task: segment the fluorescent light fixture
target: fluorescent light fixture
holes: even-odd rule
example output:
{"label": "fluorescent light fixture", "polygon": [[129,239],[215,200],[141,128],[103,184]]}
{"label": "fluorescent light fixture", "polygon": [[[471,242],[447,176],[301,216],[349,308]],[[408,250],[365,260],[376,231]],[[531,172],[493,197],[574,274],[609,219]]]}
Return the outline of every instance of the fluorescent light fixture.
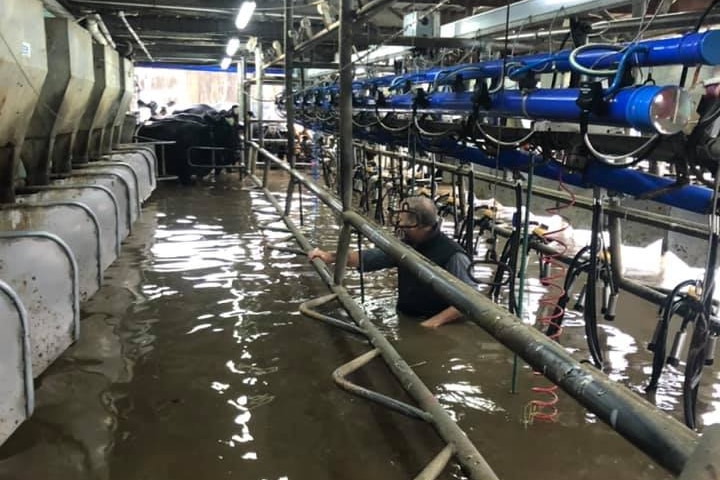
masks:
{"label": "fluorescent light fixture", "polygon": [[249,22],[256,7],[256,1],[247,1],[247,0],[242,3],[236,18],[235,24],[237,29],[241,30],[245,28]]}
{"label": "fluorescent light fixture", "polygon": [[223,58],[220,64],[220,68],[223,70],[227,70],[231,64],[232,63],[232,59],[230,57],[227,57]]}
{"label": "fluorescent light fixture", "polygon": [[240,45],[240,41],[239,38],[235,37],[234,38],[230,38],[227,44],[226,49],[226,53],[228,57],[232,57],[238,50]]}

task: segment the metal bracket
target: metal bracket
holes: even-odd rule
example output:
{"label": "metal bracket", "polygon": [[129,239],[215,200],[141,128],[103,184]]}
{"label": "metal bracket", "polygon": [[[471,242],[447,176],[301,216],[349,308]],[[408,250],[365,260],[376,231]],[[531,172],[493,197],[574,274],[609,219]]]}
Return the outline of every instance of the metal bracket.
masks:
{"label": "metal bracket", "polygon": [[78,169],[73,170],[73,175],[78,174],[83,174],[89,171],[101,171],[104,173],[113,173],[124,177],[131,190],[130,198],[135,201],[130,203],[130,212],[131,224],[135,222],[141,213],[141,198],[137,173],[132,166],[124,162],[97,161],[91,163],[80,165]]}
{"label": "metal bracket", "polygon": [[87,205],[95,214],[100,224],[102,233],[101,237],[103,249],[103,269],[108,268],[120,254],[122,238],[120,228],[119,208],[115,196],[109,188],[101,185],[72,185],[32,187],[36,192],[16,197],[19,204],[53,201],[76,201]]}
{"label": "metal bracket", "polygon": [[[192,146],[187,148],[187,165],[194,168],[204,168],[210,171],[217,168],[224,169],[241,170],[246,167],[241,163],[237,165],[231,164],[217,164],[215,152],[220,151],[225,151],[232,150],[224,147],[204,146]],[[212,161],[211,164],[197,164],[192,162],[192,151],[211,151],[211,157]]]}
{"label": "metal bracket", "polygon": [[15,204],[0,207],[0,231],[34,230],[47,231],[56,235],[64,240],[72,250],[79,268],[79,279],[81,300],[85,300],[91,297],[102,285],[103,275],[103,268],[101,236],[101,228],[97,218],[91,209],[84,204],[77,202],[65,201],[67,202],[48,202],[28,204]]}
{"label": "metal bracket", "polygon": [[0,258],[4,259],[0,267],[0,275],[14,289],[26,308],[28,314],[30,342],[32,354],[32,369],[34,376],[38,376],[67,348],[79,338],[80,328],[79,285],[78,267],[70,247],[58,236],[44,232],[11,232],[0,234]]}
{"label": "metal bracket", "polygon": [[118,209],[119,230],[122,240],[132,232],[131,203],[131,188],[126,178],[114,172],[95,172],[89,171],[73,175],[73,176],[56,181],[50,186],[61,186],[86,185],[91,181],[98,186],[103,186],[109,189],[113,194],[117,203]]}
{"label": "metal bracket", "polygon": [[12,434],[18,426],[32,414],[34,407],[34,397],[31,354],[29,339],[29,329],[26,312],[21,301],[12,288],[0,280],[0,316],[3,320],[0,324],[0,365],[4,365],[0,372],[0,382],[3,386],[3,395],[0,399],[0,445]]}
{"label": "metal bracket", "polygon": [[415,418],[431,423],[433,422],[433,417],[428,413],[416,407],[371,390],[365,388],[353,383],[346,379],[347,376],[366,365],[372,360],[380,355],[380,350],[376,348],[362,355],[339,367],[332,374],[333,380],[342,388],[352,394],[380,404],[390,409],[410,417]]}
{"label": "metal bracket", "polygon": [[314,309],[333,301],[337,298],[337,294],[331,294],[321,297],[302,303],[299,308],[300,312],[307,317],[317,320],[355,334],[365,335],[364,330],[352,324],[320,313],[314,310]]}
{"label": "metal bracket", "polygon": [[142,202],[148,199],[154,190],[156,186],[153,160],[144,155],[148,151],[142,152],[140,151],[117,153],[111,155],[108,161],[114,163],[124,163],[132,166],[137,178],[140,198]]}

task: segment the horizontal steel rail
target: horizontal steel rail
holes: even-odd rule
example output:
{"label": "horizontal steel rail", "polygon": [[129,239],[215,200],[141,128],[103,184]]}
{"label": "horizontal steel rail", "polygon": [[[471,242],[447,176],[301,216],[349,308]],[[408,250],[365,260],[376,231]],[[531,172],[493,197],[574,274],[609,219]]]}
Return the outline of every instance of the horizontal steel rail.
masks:
{"label": "horizontal steel rail", "polygon": [[[321,260],[315,258],[311,263],[315,270],[356,324],[363,332],[373,346],[378,349],[386,364],[405,390],[418,404],[422,410],[428,414],[432,424],[441,438],[451,446],[464,470],[473,480],[497,480],[498,478],[477,449],[432,393],[392,345],[369,319],[365,313],[343,286],[337,285]],[[304,235],[288,216],[281,216],[283,221],[303,250],[308,253],[313,247]],[[298,172],[287,164],[252,142],[251,145],[270,160],[291,172]],[[323,195],[322,200],[331,200],[323,189],[303,176],[303,183],[307,182],[307,186]],[[284,210],[269,190],[264,187],[263,191],[280,215]],[[248,176],[259,188],[263,183],[252,174]],[[336,211],[342,210],[337,199],[331,199]]]}
{"label": "horizontal steel rail", "polygon": [[[561,346],[536,329],[526,326],[513,315],[419,254],[353,210],[343,212],[341,204],[337,198],[303,174],[256,144],[250,144],[262,155],[287,172],[379,248],[433,289],[447,301],[461,311],[467,319],[477,324],[507,348],[516,353],[531,366],[559,386],[609,426],[673,474],[680,474],[699,441],[698,435],[647,401],[593,368],[578,362]],[[346,294],[343,288],[333,285],[329,274],[325,271],[324,279],[333,291],[339,290]],[[300,245],[307,250],[310,244]],[[458,459],[464,455],[459,450]],[[343,295],[337,296],[342,302]]]}

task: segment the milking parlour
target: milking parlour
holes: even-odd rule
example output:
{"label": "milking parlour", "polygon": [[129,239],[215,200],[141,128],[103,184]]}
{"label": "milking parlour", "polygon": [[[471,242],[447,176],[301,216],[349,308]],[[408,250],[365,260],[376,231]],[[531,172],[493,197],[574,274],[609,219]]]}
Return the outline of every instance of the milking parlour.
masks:
{"label": "milking parlour", "polygon": [[0,480],[124,480],[607,479],[717,479],[720,461],[720,370],[714,362],[720,328],[720,254],[720,9],[718,0],[211,0],[0,0]]}

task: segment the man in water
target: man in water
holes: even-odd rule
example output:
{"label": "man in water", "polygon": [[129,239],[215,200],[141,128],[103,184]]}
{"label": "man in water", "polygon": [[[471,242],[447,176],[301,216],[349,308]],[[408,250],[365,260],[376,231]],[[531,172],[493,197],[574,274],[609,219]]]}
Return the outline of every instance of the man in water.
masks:
{"label": "man in water", "polygon": [[[437,210],[432,200],[426,197],[418,196],[408,198],[402,202],[397,223],[397,229],[403,242],[413,247],[416,251],[443,268],[468,285],[476,286],[468,274],[470,259],[461,246],[441,232]],[[395,260],[378,248],[374,248],[362,252],[362,266],[364,273],[394,267],[398,267],[398,292],[397,309],[404,314],[427,319],[420,325],[431,328],[435,328],[463,317],[461,312],[449,304],[428,285],[422,282],[407,269],[397,264]],[[336,253],[315,248],[308,255],[310,260],[318,258],[328,264],[335,263]],[[361,263],[359,252],[349,251],[347,265],[351,267],[359,267]]]}

